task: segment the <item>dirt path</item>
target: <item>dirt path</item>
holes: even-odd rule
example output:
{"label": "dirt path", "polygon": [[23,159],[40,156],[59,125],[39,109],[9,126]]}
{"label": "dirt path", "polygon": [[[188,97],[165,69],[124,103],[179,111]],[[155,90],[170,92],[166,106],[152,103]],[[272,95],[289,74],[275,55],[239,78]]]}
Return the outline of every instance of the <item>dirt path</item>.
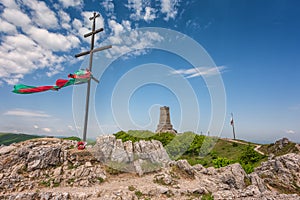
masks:
{"label": "dirt path", "polygon": [[[235,140],[228,138],[222,138],[227,141],[241,144],[248,145],[248,143],[236,140]],[[258,149],[262,146],[261,145],[255,144],[254,143],[255,147],[254,150],[258,153],[262,155],[265,155],[265,153],[264,153]]]}

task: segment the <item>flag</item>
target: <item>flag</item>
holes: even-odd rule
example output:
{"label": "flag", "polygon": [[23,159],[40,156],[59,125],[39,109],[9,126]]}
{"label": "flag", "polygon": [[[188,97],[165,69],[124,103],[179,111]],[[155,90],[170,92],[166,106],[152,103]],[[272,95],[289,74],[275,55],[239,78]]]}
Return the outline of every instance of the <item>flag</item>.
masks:
{"label": "flag", "polygon": [[233,127],[234,123],[234,121],[232,116],[231,118],[230,123]]}
{"label": "flag", "polygon": [[82,70],[82,69],[77,71],[73,74],[69,74],[68,77],[71,78],[67,80],[65,79],[58,79],[55,84],[54,86],[31,86],[20,84],[18,84],[14,86],[14,90],[12,92],[20,94],[29,94],[33,93],[42,92],[50,90],[54,90],[56,91],[62,88],[67,86],[80,84],[88,82],[92,77],[91,72],[88,70]]}

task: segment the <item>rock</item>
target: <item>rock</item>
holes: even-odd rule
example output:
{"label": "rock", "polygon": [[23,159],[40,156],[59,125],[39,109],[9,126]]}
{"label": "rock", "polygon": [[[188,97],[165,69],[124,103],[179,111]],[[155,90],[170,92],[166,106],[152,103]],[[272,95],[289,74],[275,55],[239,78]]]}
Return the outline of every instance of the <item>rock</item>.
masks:
{"label": "rock", "polygon": [[232,188],[241,189],[245,187],[245,181],[244,181],[247,176],[247,175],[239,163],[237,163],[219,169],[218,171],[220,172],[220,178],[223,182],[224,183],[228,185]]}
{"label": "rock", "polygon": [[292,153],[281,156],[275,158],[262,163],[261,166],[260,166],[255,169],[255,173],[263,180],[263,182],[275,189],[282,190],[282,189],[293,193],[297,193],[300,194],[299,190],[296,188],[300,188],[300,155],[298,154],[297,154]]}
{"label": "rock", "polygon": [[91,161],[90,163],[89,161],[85,163],[85,167],[92,167]]}
{"label": "rock", "polygon": [[257,186],[257,188],[258,188],[260,192],[265,192],[267,189],[265,185],[264,184],[263,179],[260,178],[257,173],[251,173],[249,176],[252,185]]}
{"label": "rock", "polygon": [[176,162],[176,166],[180,169],[188,174],[188,175],[193,176],[195,175],[195,169],[186,161],[188,160],[179,160]]}
{"label": "rock", "polygon": [[[161,166],[165,166],[170,160],[170,159],[166,151],[162,145],[161,142],[153,140],[149,141],[139,140],[141,141],[133,143],[129,141],[123,143],[121,140],[117,139],[112,135],[105,136],[97,137],[97,141],[92,151],[97,160],[104,164],[109,164],[109,166],[113,168],[116,165],[119,167],[118,170],[129,172],[134,172],[140,175],[148,172],[157,171]],[[120,164],[111,164],[113,163],[120,163]]]}
{"label": "rock", "polygon": [[14,146],[1,146],[0,149],[0,155],[6,154],[11,152],[12,151],[16,149],[16,147]]}
{"label": "rock", "polygon": [[62,167],[60,166],[61,167],[57,167],[54,171],[53,175],[56,176],[58,176],[62,174]]}

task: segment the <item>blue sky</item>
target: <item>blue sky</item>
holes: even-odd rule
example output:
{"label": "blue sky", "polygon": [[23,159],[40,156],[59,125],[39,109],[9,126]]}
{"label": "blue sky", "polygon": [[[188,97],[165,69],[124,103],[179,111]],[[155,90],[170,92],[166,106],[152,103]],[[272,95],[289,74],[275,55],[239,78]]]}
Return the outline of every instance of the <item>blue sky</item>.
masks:
{"label": "blue sky", "polygon": [[82,135],[86,85],[64,88],[57,92],[52,91],[28,95],[18,95],[11,92],[14,84],[20,83],[28,85],[53,85],[58,78],[67,78],[67,74],[88,66],[88,57],[78,59],[73,55],[89,49],[89,39],[82,36],[90,31],[91,23],[88,19],[94,11],[100,14],[96,22],[96,28],[105,28],[96,38],[95,48],[111,43],[114,48],[94,54],[93,71],[94,76],[100,79],[100,85],[92,84],[92,91],[88,137],[112,133],[122,129],[147,129],[155,131],[159,115],[159,106],[166,105],[170,107],[173,126],[180,132],[189,131],[206,134],[209,130],[212,135],[231,138],[230,113],[234,113],[236,133],[238,138],[260,142],[271,142],[283,136],[300,143],[300,65],[299,50],[300,40],[300,1],[254,0],[250,1],[240,0],[186,0],[139,0],[117,1],[50,0],[46,1],[0,0],[0,117],[0,132],[18,132],[53,135]]}

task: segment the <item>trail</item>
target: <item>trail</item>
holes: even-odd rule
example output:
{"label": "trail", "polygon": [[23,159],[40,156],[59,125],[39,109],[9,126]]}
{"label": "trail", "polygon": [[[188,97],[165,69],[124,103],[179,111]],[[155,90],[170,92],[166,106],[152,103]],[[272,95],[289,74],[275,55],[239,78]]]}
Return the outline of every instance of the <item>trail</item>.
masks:
{"label": "trail", "polygon": [[[222,139],[227,141],[241,144],[248,145],[248,143],[236,140],[235,140],[228,138],[224,138]],[[262,146],[258,144],[254,144],[255,146],[254,150],[258,153],[262,155],[264,155],[266,154],[258,149]]]}

